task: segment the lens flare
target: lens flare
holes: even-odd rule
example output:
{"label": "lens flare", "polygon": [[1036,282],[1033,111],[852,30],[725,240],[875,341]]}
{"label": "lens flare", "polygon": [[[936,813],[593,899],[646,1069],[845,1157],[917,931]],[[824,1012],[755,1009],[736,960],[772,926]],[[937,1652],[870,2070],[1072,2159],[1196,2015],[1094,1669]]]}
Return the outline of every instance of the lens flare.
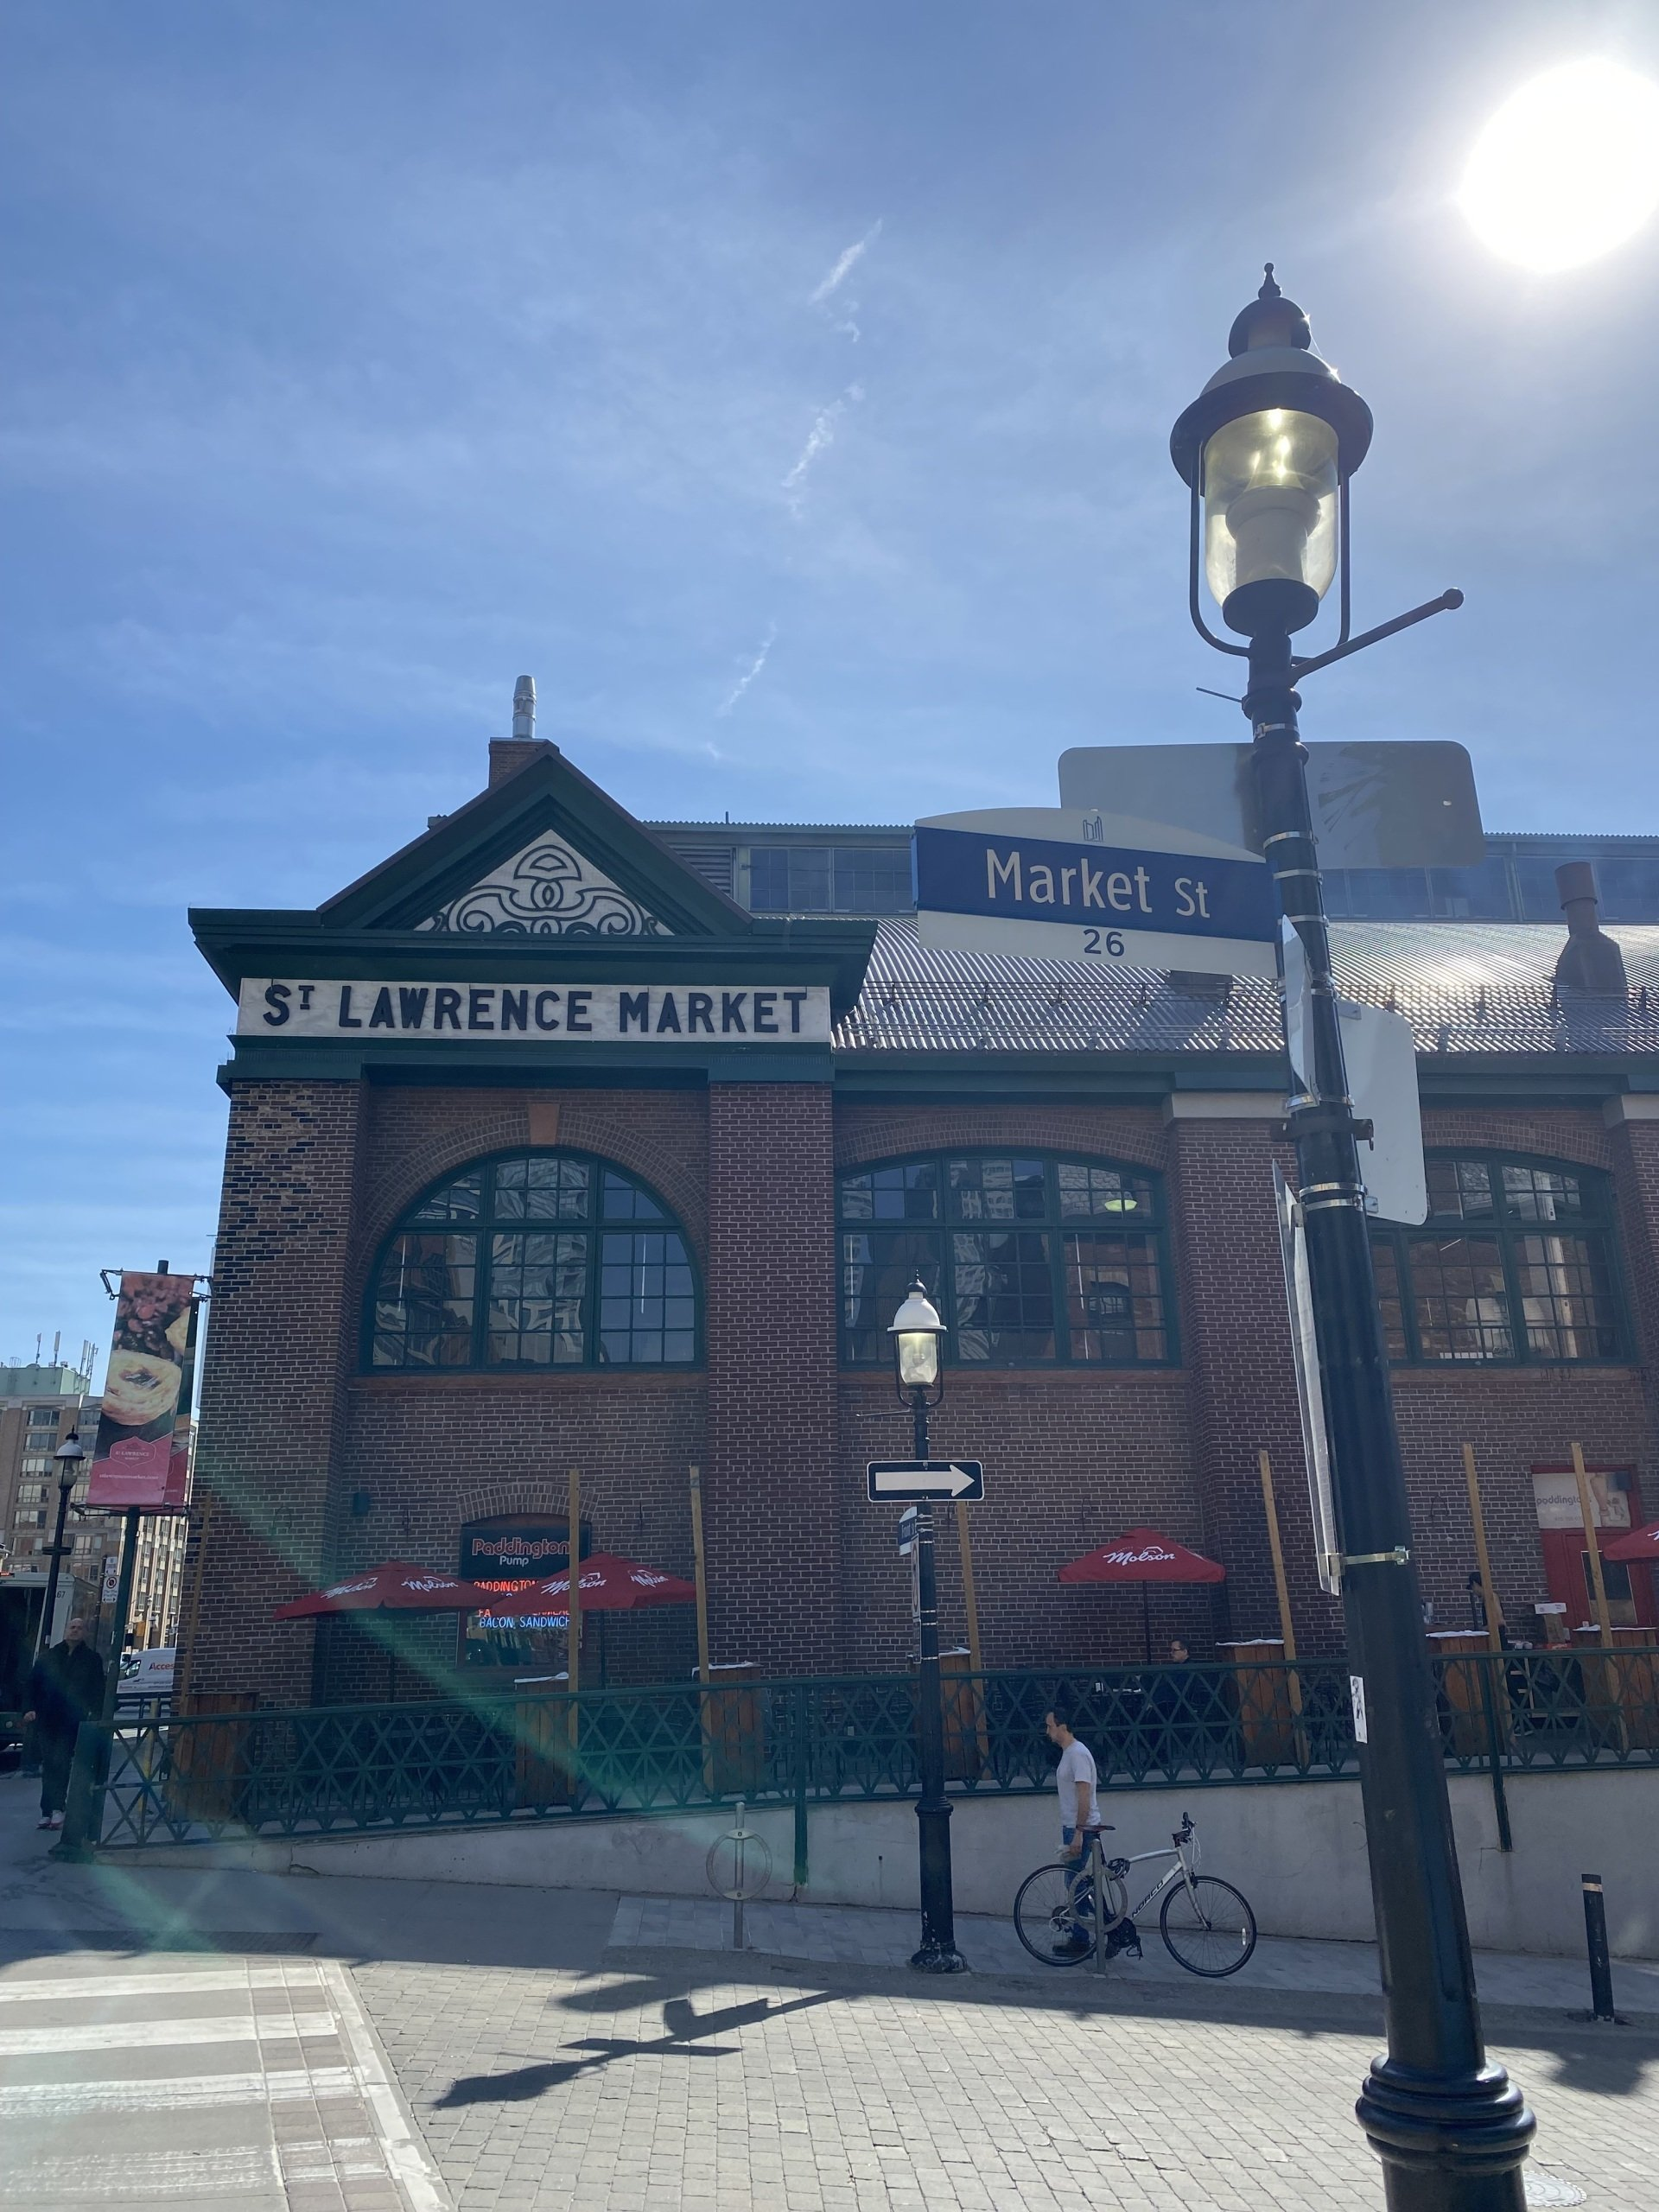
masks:
{"label": "lens flare", "polygon": [[1617,63],[1594,57],[1554,68],[1522,87],[1501,107],[1475,143],[1459,196],[1462,211],[1482,241],[1503,257],[1540,273],[1565,270],[1605,255],[1633,236],[1659,205],[1659,86]]}

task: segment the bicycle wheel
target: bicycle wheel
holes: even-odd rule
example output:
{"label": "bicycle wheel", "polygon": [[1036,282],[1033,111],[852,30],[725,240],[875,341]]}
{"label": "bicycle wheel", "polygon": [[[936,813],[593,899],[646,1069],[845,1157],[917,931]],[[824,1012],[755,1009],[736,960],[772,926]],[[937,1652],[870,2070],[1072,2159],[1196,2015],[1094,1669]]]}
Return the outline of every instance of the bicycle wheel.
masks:
{"label": "bicycle wheel", "polygon": [[[1091,1872],[1079,1879],[1074,1861],[1040,1867],[1023,1882],[1014,1902],[1014,1923],[1020,1942],[1031,1955],[1046,1964],[1059,1966],[1078,1965],[1093,1955],[1096,1939],[1095,1882]],[[1109,1875],[1105,1878],[1108,1930],[1126,1911],[1127,1899],[1122,1883]]]}
{"label": "bicycle wheel", "polygon": [[1198,1876],[1169,1890],[1160,1910],[1160,1930],[1168,1952],[1185,1968],[1205,1978],[1222,1978],[1239,1970],[1249,1961],[1256,1942],[1256,1927],[1252,1910],[1241,1893],[1227,1883],[1210,1876]]}

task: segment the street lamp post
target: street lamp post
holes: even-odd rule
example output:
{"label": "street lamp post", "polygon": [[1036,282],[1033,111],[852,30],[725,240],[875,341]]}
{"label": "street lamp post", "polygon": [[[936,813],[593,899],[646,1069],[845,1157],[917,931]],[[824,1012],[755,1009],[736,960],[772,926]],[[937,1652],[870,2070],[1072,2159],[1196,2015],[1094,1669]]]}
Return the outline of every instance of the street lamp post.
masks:
{"label": "street lamp post", "polygon": [[86,1455],[76,1431],[70,1432],[54,1454],[58,1487],[56,1518],[46,1595],[35,1648],[37,1656],[48,1644],[58,1591],[62,1558],[69,1548],[64,1541],[67,1515],[73,1489],[81,1471]]}
{"label": "street lamp post", "polygon": [[[915,1535],[919,1637],[918,1719],[921,1790],[918,1808],[922,1942],[909,1962],[920,1972],[963,1972],[966,1963],[955,1946],[950,1827],[952,1808],[944,1791],[944,1702],[939,1657],[934,1529],[931,1503],[923,1500],[916,1507]],[[929,1458],[929,1414],[943,1398],[942,1346],[944,1327],[919,1278],[913,1281],[891,1325],[899,1398],[912,1411],[914,1457],[923,1463]]]}
{"label": "street lamp post", "polygon": [[[1375,2061],[1357,2101],[1357,2117],[1382,2162],[1390,2212],[1522,2212],[1522,2165],[1535,2125],[1519,2090],[1484,2054],[1386,1357],[1381,1334],[1352,1104],[1348,1092],[1294,685],[1306,674],[1461,600],[1454,592],[1355,639],[1349,635],[1348,483],[1371,440],[1371,412],[1313,351],[1306,316],[1279,291],[1269,264],[1260,296],[1233,323],[1228,361],[1174,425],[1171,454],[1192,495],[1190,608],[1207,642],[1249,661],[1243,709],[1251,724],[1265,852],[1284,918],[1301,938],[1309,988],[1313,1065],[1290,1105],[1330,1452],[1368,1847],[1384,1993],[1388,2050]],[[1339,571],[1341,620],[1338,645],[1319,657],[1295,657],[1291,637],[1310,622]],[[1249,641],[1236,645],[1212,634],[1200,612],[1200,569],[1230,629]]]}

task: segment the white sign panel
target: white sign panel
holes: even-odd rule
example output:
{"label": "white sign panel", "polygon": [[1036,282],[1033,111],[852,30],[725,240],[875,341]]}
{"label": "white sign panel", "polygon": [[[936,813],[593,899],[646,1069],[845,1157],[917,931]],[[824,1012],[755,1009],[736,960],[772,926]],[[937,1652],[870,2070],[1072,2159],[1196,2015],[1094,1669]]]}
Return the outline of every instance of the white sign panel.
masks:
{"label": "white sign panel", "polygon": [[1318,1577],[1321,1588],[1334,1598],[1341,1595],[1341,1563],[1332,1483],[1327,1424],[1314,1327],[1311,1283],[1300,1209],[1276,1166],[1273,1173],[1306,1473],[1308,1480]]}
{"label": "white sign panel", "polygon": [[1360,1143],[1359,1156],[1369,1215],[1380,1220],[1416,1226],[1426,1221],[1428,1209],[1414,1038],[1409,1021],[1395,1012],[1338,1002],[1350,1092],[1357,1117],[1372,1122],[1373,1139]]}
{"label": "white sign panel", "polygon": [[238,996],[238,1036],[327,1038],[372,1043],[382,1039],[417,1037],[426,1042],[563,1041],[640,1044],[828,1043],[831,1024],[828,988],[584,984],[445,984],[258,977],[245,979]]}
{"label": "white sign panel", "polygon": [[[1541,1529],[1582,1529],[1582,1512],[1576,1477],[1572,1468],[1534,1472],[1532,1478],[1538,1524]],[[1608,1473],[1599,1471],[1587,1473],[1592,1521],[1596,1528],[1624,1532],[1631,1527],[1629,1491],[1613,1489]]]}
{"label": "white sign panel", "polygon": [[918,822],[913,845],[918,934],[924,944],[1009,957],[1097,962],[1131,968],[1273,976],[1276,925],[1271,883],[1260,856],[1224,841],[1172,831],[1156,823],[1059,808],[969,811]]}
{"label": "white sign panel", "polygon": [[[1309,797],[1319,862],[1325,868],[1477,866],[1487,857],[1471,759],[1463,746],[1445,741],[1307,742]],[[1259,852],[1262,844],[1251,747],[1247,744],[1204,744],[1074,747],[1059,757],[1059,793],[1063,808],[1098,809],[1167,823],[1180,832],[1202,832]]]}
{"label": "white sign panel", "polygon": [[[1349,1097],[1357,1118],[1372,1124],[1372,1137],[1359,1142],[1359,1159],[1368,1213],[1372,1218],[1417,1226],[1427,1218],[1427,1199],[1414,1038],[1409,1021],[1396,1013],[1337,1001]],[[1304,947],[1294,924],[1282,924],[1283,994],[1287,1043],[1294,1097],[1312,1096],[1315,1090],[1311,995]]]}

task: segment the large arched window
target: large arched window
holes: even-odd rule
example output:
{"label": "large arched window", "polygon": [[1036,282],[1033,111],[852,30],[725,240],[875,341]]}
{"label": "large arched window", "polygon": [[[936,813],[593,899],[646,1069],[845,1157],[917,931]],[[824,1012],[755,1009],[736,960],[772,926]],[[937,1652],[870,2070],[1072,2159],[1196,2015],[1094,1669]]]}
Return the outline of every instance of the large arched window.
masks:
{"label": "large arched window", "polygon": [[1428,1156],[1429,1219],[1422,1229],[1373,1228],[1373,1246],[1385,1337],[1392,1360],[1410,1364],[1597,1362],[1624,1357],[1625,1338],[1615,1262],[1611,1179],[1597,1171],[1484,1154],[1446,1154]]}
{"label": "large arched window", "polygon": [[843,1362],[857,1367],[886,1363],[892,1358],[887,1328],[912,1276],[920,1275],[947,1325],[946,1358],[964,1366],[1052,1363],[1123,1365],[1168,1363],[1174,1355],[1161,1183],[1147,1173],[1104,1161],[1021,1154],[944,1153],[861,1167],[837,1179]]}
{"label": "large arched window", "polygon": [[698,1357],[697,1287],[685,1237],[662,1203],[633,1178],[605,1161],[569,1151],[530,1151],[478,1161],[427,1193],[390,1237],[372,1281],[366,1319],[365,1363],[371,1370],[533,1370],[586,1367],[690,1365]]}

